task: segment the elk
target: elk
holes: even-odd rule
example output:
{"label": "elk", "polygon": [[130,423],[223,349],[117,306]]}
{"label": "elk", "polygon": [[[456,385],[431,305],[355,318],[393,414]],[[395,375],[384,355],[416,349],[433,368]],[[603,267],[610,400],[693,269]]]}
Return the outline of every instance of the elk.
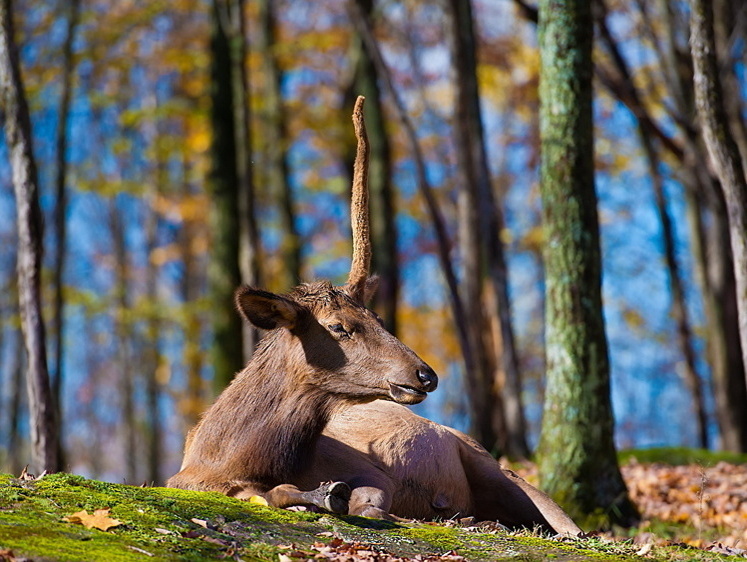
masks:
{"label": "elk", "polygon": [[243,499],[260,494],[276,508],[307,504],[338,513],[388,519],[409,518],[430,519],[473,516],[479,520],[496,520],[507,526],[539,527],[559,533],[577,536],[581,531],[553,500],[498,463],[485,449],[465,434],[419,417],[401,404],[417,404],[438,386],[436,374],[416,354],[383,329],[374,313],[363,307],[375,288],[375,281],[369,277],[370,249],[366,186],[367,146],[359,96],[353,115],[358,140],[351,207],[353,231],[353,261],[346,286],[336,288],[326,281],[303,285],[282,296],[251,288],[240,289],[235,296],[238,309],[247,320],[269,332],[250,361],[187,436],[181,470],[166,483],[171,487],[217,491]]}
{"label": "elk", "polygon": [[513,472],[504,468],[475,440],[457,430],[426,420],[400,404],[378,400],[373,402],[351,406],[334,414],[330,419],[305,470],[297,477],[298,486],[313,482],[322,477],[346,482],[352,490],[349,506],[349,514],[388,519],[392,516],[408,519],[443,519],[472,516],[479,521],[496,521],[511,528],[526,527],[577,537],[582,531],[557,503]]}
{"label": "elk", "polygon": [[317,440],[332,415],[350,405],[386,398],[402,404],[416,404],[437,387],[438,376],[422,359],[383,328],[377,316],[363,305],[376,287],[369,275],[371,257],[367,193],[368,145],[362,113],[363,97],[357,99],[352,117],[358,142],[354,171],[351,204],[351,218],[353,233],[353,261],[346,285],[337,288],[328,282],[303,283],[284,296],[249,287],[240,288],[235,295],[236,306],[245,319],[268,332],[246,367],[232,381],[187,436],[181,471],[167,481],[169,487],[220,492],[244,499],[260,494],[272,506],[313,505],[336,513],[347,513],[350,488],[344,481],[329,482],[325,476],[303,491],[293,483],[312,454]]}

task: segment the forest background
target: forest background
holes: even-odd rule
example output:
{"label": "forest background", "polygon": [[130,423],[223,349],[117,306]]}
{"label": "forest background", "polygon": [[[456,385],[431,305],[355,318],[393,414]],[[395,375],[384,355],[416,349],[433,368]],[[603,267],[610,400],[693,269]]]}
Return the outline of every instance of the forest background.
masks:
{"label": "forest background", "polygon": [[[474,1],[476,75],[492,193],[497,207],[469,204],[470,178],[455,130],[460,118],[455,82],[466,55],[454,45],[460,34],[452,3],[414,1],[347,2],[248,1],[240,17],[199,0],[146,3],[96,0],[27,1],[14,4],[24,82],[30,104],[45,226],[43,288],[52,389],[58,397],[65,470],[115,481],[162,481],[178,469],[185,433],[250,352],[254,334],[243,333],[229,299],[214,287],[249,282],[280,293],[301,280],[325,278],[342,283],[349,266],[348,196],[354,140],[349,118],[355,94],[366,93],[374,162],[371,176],[375,269],[382,277],[382,290],[374,306],[389,327],[441,373],[441,386],[416,410],[431,419],[475,432],[494,453],[522,454],[537,445],[544,392],[544,297],[539,160],[537,11],[519,0]],[[621,448],[680,445],[747,451],[747,397],[736,316],[736,297],[723,195],[709,167],[694,109],[686,6],[677,1],[595,2],[595,92],[596,178],[602,237],[604,309],[609,347],[616,444]],[[9,166],[2,165],[0,179],[0,469],[18,472],[28,459],[28,417],[23,379],[25,358],[17,302],[15,206]],[[722,76],[732,128],[741,148],[747,143],[743,127],[745,2],[714,1]],[[472,229],[489,210],[498,211],[493,233],[506,264],[496,275]],[[472,321],[466,335],[454,319],[454,294],[444,267],[451,267],[460,301]],[[234,180],[222,184],[227,139],[240,142]],[[477,337],[482,350],[479,368],[466,369],[463,339]],[[361,41],[367,23],[383,60]],[[219,64],[221,17],[228,63]],[[237,52],[242,63],[238,81],[228,69]],[[505,298],[487,287],[507,281]],[[0,162],[9,161],[4,140],[0,140]]]}

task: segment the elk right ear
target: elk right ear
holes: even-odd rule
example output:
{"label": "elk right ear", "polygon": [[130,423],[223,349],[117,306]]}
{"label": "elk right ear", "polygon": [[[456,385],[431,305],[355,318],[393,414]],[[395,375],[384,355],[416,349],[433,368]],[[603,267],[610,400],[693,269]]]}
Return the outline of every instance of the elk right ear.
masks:
{"label": "elk right ear", "polygon": [[235,298],[236,305],[242,316],[258,328],[270,330],[282,327],[290,329],[295,327],[302,309],[299,305],[288,299],[270,292],[249,287],[241,287],[236,291]]}

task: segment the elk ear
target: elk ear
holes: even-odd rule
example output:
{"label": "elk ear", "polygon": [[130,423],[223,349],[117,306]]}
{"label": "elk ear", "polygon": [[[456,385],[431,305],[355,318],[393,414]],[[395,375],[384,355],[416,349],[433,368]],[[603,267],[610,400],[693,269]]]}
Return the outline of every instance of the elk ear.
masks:
{"label": "elk ear", "polygon": [[258,328],[270,330],[282,327],[290,329],[295,327],[302,311],[301,307],[293,301],[273,293],[249,287],[241,287],[236,291],[235,298],[236,305],[242,316]]}
{"label": "elk ear", "polygon": [[365,304],[371,301],[375,295],[379,287],[380,279],[378,275],[374,275],[367,278],[364,286],[363,295],[363,303]]}

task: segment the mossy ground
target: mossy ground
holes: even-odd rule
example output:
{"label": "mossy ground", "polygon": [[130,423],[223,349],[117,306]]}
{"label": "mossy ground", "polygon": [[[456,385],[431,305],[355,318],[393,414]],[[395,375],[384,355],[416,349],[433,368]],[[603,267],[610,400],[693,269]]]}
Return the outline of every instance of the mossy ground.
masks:
{"label": "mossy ground", "polygon": [[[469,560],[633,560],[639,547],[628,543],[609,543],[596,538],[553,541],[526,533],[513,534],[429,523],[396,524],[360,518],[285,511],[239,501],[218,494],[193,492],[162,488],[144,488],[106,483],[67,474],[54,474],[35,481],[21,481],[7,475],[0,475],[0,552],[9,548],[16,555],[36,560],[62,561],[201,560],[235,559],[278,561],[278,554],[288,552],[288,545],[299,551],[308,551],[314,543],[328,542],[336,538],[346,542],[370,545],[370,549],[404,557],[423,555],[437,556],[453,551]],[[105,532],[65,522],[63,517],[84,509],[90,512],[109,507],[112,516],[123,524]],[[673,547],[653,549],[658,560],[723,560],[723,556],[701,551],[687,551]],[[207,521],[207,528],[197,523],[193,519]]]}

